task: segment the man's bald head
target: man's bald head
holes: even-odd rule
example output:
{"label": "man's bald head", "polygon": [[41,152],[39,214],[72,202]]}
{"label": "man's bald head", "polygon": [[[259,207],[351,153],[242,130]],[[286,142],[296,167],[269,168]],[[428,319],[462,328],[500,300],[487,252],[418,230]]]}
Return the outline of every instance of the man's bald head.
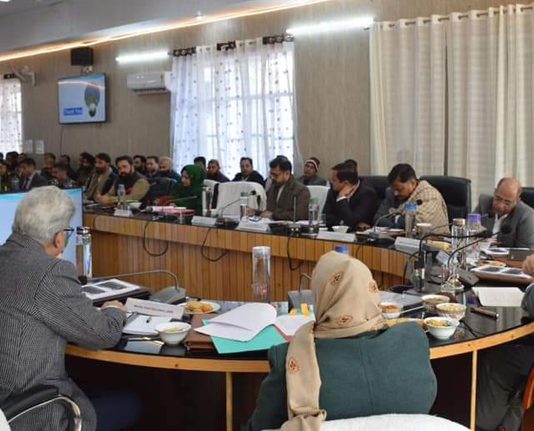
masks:
{"label": "man's bald head", "polygon": [[500,217],[511,212],[519,202],[522,191],[521,183],[516,178],[508,177],[503,177],[498,183],[494,194],[493,205],[493,209],[498,216]]}

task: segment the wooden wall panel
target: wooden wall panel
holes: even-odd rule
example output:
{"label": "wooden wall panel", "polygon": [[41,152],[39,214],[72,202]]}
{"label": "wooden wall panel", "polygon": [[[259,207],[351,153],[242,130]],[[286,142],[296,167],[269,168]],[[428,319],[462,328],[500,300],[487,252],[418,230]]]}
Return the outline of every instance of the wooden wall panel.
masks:
{"label": "wooden wall panel", "polygon": [[[181,285],[187,288],[189,294],[206,298],[230,300],[251,300],[252,266],[252,247],[259,245],[271,246],[272,296],[273,300],[286,300],[288,290],[298,289],[302,273],[311,274],[315,264],[321,255],[335,248],[339,243],[327,241],[234,231],[213,229],[167,223],[157,223],[140,220],[90,214],[85,214],[85,224],[93,227],[93,263],[95,276],[159,269],[168,269],[176,274]],[[402,275],[407,254],[366,245],[350,245],[350,254],[359,258],[368,265],[380,287],[386,289],[391,286],[402,282]],[[153,274],[131,278],[136,282],[157,290],[172,284],[172,279],[163,275]],[[292,269],[287,254],[288,240],[291,259]],[[208,234],[207,246],[202,249],[202,243]],[[162,256],[150,256],[147,251],[154,253]]]}

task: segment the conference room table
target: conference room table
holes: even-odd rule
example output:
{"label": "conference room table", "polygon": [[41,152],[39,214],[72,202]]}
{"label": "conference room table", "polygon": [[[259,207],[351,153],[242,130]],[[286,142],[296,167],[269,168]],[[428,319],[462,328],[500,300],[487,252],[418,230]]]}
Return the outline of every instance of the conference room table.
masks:
{"label": "conference room table", "polygon": [[[200,227],[177,223],[171,218],[154,219],[154,215],[141,213],[131,218],[115,217],[104,211],[85,212],[84,224],[91,228],[93,252],[93,271],[95,276],[164,269],[176,273],[182,287],[186,288],[190,296],[220,301],[223,311],[233,307],[238,303],[251,300],[252,264],[251,249],[255,246],[270,246],[272,251],[272,301],[286,301],[288,290],[294,290],[300,285],[302,273],[310,274],[319,256],[339,245],[349,246],[349,254],[362,260],[371,270],[381,289],[387,290],[394,286],[405,284],[411,254],[394,249],[391,243],[373,243],[364,238],[356,243],[349,243],[275,234],[236,231],[232,229]],[[469,312],[451,340],[440,341],[429,335],[430,354],[439,382],[438,398],[433,411],[474,428],[476,417],[476,387],[479,352],[533,334],[534,324],[528,320],[519,307],[497,309],[501,317],[494,319]],[[238,355],[219,355],[214,352],[187,352],[184,347],[161,346],[152,342],[129,342],[125,340],[113,349],[94,352],[72,345],[66,350],[70,356],[105,362],[171,370],[216,373],[225,373],[226,430],[236,429],[239,421],[234,416],[234,403],[233,380],[236,375],[266,373],[270,370],[265,351]],[[155,273],[142,276],[133,277],[133,281],[156,291],[171,284],[171,280]],[[458,391],[458,386],[466,386],[467,399],[449,395]],[[418,311],[414,317],[422,317]],[[435,284],[430,290],[438,288]]]}

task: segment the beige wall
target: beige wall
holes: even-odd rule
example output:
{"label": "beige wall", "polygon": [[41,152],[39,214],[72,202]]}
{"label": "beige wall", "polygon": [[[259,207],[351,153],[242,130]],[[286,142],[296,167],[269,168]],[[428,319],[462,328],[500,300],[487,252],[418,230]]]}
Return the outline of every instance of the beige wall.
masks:
{"label": "beige wall", "polygon": [[[108,123],[93,125],[59,125],[57,118],[57,78],[80,74],[80,68],[71,66],[68,51],[22,59],[11,63],[15,68],[27,64],[37,73],[37,86],[23,84],[23,103],[24,135],[26,139],[43,139],[47,151],[71,154],[74,158],[80,152],[86,150],[90,152],[107,151],[113,156],[124,154],[170,154],[169,133],[169,94],[138,96],[126,88],[126,74],[134,72],[153,70],[170,70],[170,61],[124,66],[116,64],[115,57],[120,54],[157,49],[171,49],[282,33],[291,26],[371,13],[379,21],[485,8],[502,2],[488,0],[474,0],[470,2],[459,0],[333,0],[327,2],[295,9],[133,38],[95,47],[95,71],[107,73],[108,80]],[[369,172],[369,104],[368,31],[355,30],[343,32],[299,37],[296,41],[296,85],[298,116],[298,137],[303,158],[314,155],[321,159],[323,173],[327,174],[330,166],[349,157],[358,159],[362,174]],[[0,63],[0,72],[9,72],[9,65]]]}

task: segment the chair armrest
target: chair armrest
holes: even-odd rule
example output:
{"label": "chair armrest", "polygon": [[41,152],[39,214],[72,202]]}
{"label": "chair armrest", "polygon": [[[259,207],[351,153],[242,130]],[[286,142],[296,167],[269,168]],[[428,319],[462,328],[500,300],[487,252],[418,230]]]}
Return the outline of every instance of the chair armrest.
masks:
{"label": "chair armrest", "polygon": [[534,369],[532,369],[529,374],[528,380],[524,390],[523,401],[523,407],[525,411],[529,410],[534,404]]}
{"label": "chair armrest", "polygon": [[49,400],[51,400],[57,397],[59,393],[58,388],[48,385],[40,385],[26,391],[8,398],[0,407],[8,420],[32,407]]}

